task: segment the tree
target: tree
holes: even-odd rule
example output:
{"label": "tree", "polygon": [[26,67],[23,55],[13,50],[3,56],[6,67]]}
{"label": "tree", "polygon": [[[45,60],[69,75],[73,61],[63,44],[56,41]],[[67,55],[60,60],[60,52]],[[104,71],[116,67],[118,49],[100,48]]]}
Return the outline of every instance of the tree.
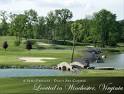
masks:
{"label": "tree", "polygon": [[[105,47],[105,45],[110,45],[111,39],[110,41],[111,37],[113,37],[115,36],[111,36],[113,35],[110,33],[115,33],[116,32],[117,33],[116,19],[116,15],[111,13],[111,12],[108,11],[104,9],[103,9],[98,12],[94,14],[94,20],[96,24],[96,30],[98,34],[99,32],[101,44],[102,47]],[[116,37],[115,39],[117,39]]]}
{"label": "tree", "polygon": [[6,40],[3,44],[3,48],[5,49],[5,52],[8,47],[8,44]]}
{"label": "tree", "polygon": [[116,15],[104,9],[100,10],[100,11],[95,13],[92,17],[87,17],[83,19],[72,21],[71,20],[71,19],[73,16],[72,12],[68,9],[57,9],[49,12],[47,16],[46,17],[38,16],[37,12],[35,10],[29,9],[31,10],[27,10],[22,14],[14,14],[10,13],[10,15],[5,11],[1,11],[0,14],[1,21],[0,26],[0,35],[13,35],[17,38],[15,43],[17,44],[21,42],[22,38],[26,38],[27,40],[31,38],[41,38],[55,41],[57,43],[56,41],[60,40],[64,40],[63,45],[65,42],[65,40],[73,40],[73,35],[71,31],[72,27],[71,24],[73,23],[77,23],[81,25],[82,26],[82,30],[80,30],[80,34],[76,40],[76,41],[81,42],[94,43],[95,47],[96,45],[96,43],[101,43],[99,44],[103,47],[108,46],[114,46],[118,43],[116,42],[123,42],[124,38],[124,21],[116,21]]}
{"label": "tree", "polygon": [[46,19],[47,25],[49,36],[50,39],[55,40],[56,40],[56,32],[55,28],[56,30],[57,18],[55,12],[56,11],[50,11],[47,16]]}
{"label": "tree", "polygon": [[35,25],[36,25],[38,20],[36,19],[38,19],[38,15],[36,11],[32,9],[28,10],[27,9],[24,13],[25,16],[26,14],[27,19],[26,28],[25,37],[26,39],[30,38],[34,38],[35,32],[36,34],[35,29]]}
{"label": "tree", "polygon": [[119,31],[118,29],[119,33],[120,39],[119,41],[122,42],[124,42],[124,20],[120,20],[122,21],[118,21]]}
{"label": "tree", "polygon": [[10,24],[9,22],[9,28],[8,32],[10,36],[15,36],[16,34],[16,32],[13,26],[15,25],[14,22],[15,19],[17,15],[12,13],[13,12],[10,12],[9,16],[9,20]]}
{"label": "tree", "polygon": [[46,37],[46,29],[45,31],[46,25],[45,23],[46,21],[44,17],[38,17],[38,21],[34,26],[35,34],[34,32],[35,38],[41,38],[39,39],[44,38]]}
{"label": "tree", "polygon": [[26,48],[27,50],[31,50],[32,48],[32,43],[29,39],[26,43]]}
{"label": "tree", "polygon": [[8,15],[6,11],[0,11],[0,17],[2,21],[0,28],[1,30],[0,35],[7,35],[8,31],[8,22],[7,24]]}
{"label": "tree", "polygon": [[23,36],[24,37],[25,32],[26,30],[27,16],[23,14],[18,14],[20,15],[16,15],[16,17],[12,20],[11,25],[10,29],[11,27],[10,31],[11,29],[14,33],[14,35],[15,35],[17,40],[15,41],[18,41],[20,44]]}
{"label": "tree", "polygon": [[57,9],[56,11],[55,9],[56,16],[57,14],[58,23],[61,28],[60,27],[61,32],[60,30],[61,33],[60,34],[64,41],[66,40],[67,30],[68,26],[67,28],[68,25],[67,24],[68,22],[73,16],[72,12],[68,9]]}
{"label": "tree", "polygon": [[96,48],[97,45],[97,42],[99,42],[100,38],[99,34],[96,29],[95,22],[93,19],[91,19],[90,24],[90,34],[92,41],[92,42]]}
{"label": "tree", "polygon": [[90,34],[91,33],[90,30],[90,26],[91,20],[86,18],[84,19],[77,20],[75,21],[81,24],[83,28],[81,34],[80,33],[78,41],[81,42],[90,42],[91,41],[90,38],[91,37]]}
{"label": "tree", "polygon": [[73,46],[72,51],[71,62],[73,62],[74,55],[75,47],[75,42],[77,41],[82,30],[82,25],[79,23],[78,22],[74,22],[71,26],[71,30],[73,37]]}

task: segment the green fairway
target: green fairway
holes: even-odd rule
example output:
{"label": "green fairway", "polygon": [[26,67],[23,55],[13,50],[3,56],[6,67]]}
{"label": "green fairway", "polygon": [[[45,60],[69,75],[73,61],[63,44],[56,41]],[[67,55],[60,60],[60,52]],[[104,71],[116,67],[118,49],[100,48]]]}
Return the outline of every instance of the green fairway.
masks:
{"label": "green fairway", "polygon": [[[41,65],[50,66],[54,66],[61,62],[70,62],[72,51],[70,45],[69,47],[65,46],[67,49],[55,49],[51,48],[47,49],[33,49],[30,51],[29,51],[25,49],[25,45],[23,42],[20,46],[16,46],[14,45],[15,37],[13,36],[7,36],[5,37],[0,37],[0,65],[15,66],[34,66]],[[124,70],[109,70],[111,71],[107,70],[109,71],[103,70],[82,70],[79,75],[82,76],[124,76],[123,74]],[[47,62],[36,62],[38,63],[32,62],[25,62],[18,59],[19,58],[21,57],[52,57],[57,59],[53,60],[44,60]],[[83,52],[80,51],[80,49],[84,49],[84,48],[79,46],[78,48],[77,46],[78,51],[77,49],[75,53],[75,58],[78,57],[78,59],[81,55],[82,57]],[[9,45],[9,47],[6,52],[2,47],[2,43],[6,40],[7,40]],[[56,45],[59,46],[61,45]],[[63,47],[65,47],[63,46],[61,46]]]}
{"label": "green fairway", "polygon": [[[14,45],[15,37],[8,36],[6,37],[0,37],[0,47],[1,45],[0,50],[0,65],[9,65],[13,66],[11,65],[26,66],[37,65],[41,65],[52,66],[57,64],[61,62],[70,62],[71,56],[71,52],[72,54],[71,48],[69,49],[43,49],[37,50],[39,49],[33,49],[30,51],[29,51],[25,49],[25,45],[23,42],[20,46],[16,46]],[[38,62],[38,63],[31,62],[29,63],[21,61],[18,58],[21,57],[49,57],[58,58],[55,60],[45,60],[48,62],[42,63]],[[2,44],[5,40],[8,41],[9,47],[7,50],[8,51],[4,51],[3,47],[2,49]],[[75,57],[78,56],[80,55],[77,53],[75,53]]]}
{"label": "green fairway", "polygon": [[124,94],[124,14],[124,0],[0,0],[0,94]]}
{"label": "green fairway", "polygon": [[[117,82],[115,77],[119,77],[124,77],[124,70],[95,70],[85,69],[83,70],[82,70],[74,76],[74,74],[72,78],[71,74],[66,77],[65,76],[55,77],[49,76],[51,77],[26,77],[4,78],[0,78],[0,94],[47,94],[51,93],[56,94],[64,94],[68,93],[71,94],[75,94],[78,92],[80,93],[78,94],[82,94],[82,91],[78,91],[66,90],[65,85],[68,85],[73,84],[77,86],[79,86],[84,83],[74,83],[70,82],[66,83],[62,82],[53,82],[54,79],[61,80],[66,79],[71,80],[75,79],[80,80],[85,80],[88,82],[87,84],[91,83],[96,86],[101,82],[105,82],[105,79],[109,79],[106,81],[113,81]],[[26,50],[25,48],[25,44],[23,43],[19,46],[15,46],[14,43],[15,37],[12,37],[9,36],[5,37],[0,37],[0,65],[15,66],[31,66],[38,65],[53,66],[63,61],[70,62],[71,56],[72,51],[70,46],[64,46],[56,45],[59,47],[66,48],[68,49],[54,49],[54,47],[50,47],[46,49],[33,49],[30,51]],[[50,80],[50,82],[40,82],[41,86],[42,85],[46,87],[50,85],[51,86],[57,85],[62,87],[64,88],[63,91],[59,91],[57,90],[53,91],[47,90],[39,90],[41,91],[34,90],[34,86],[36,83],[40,84],[37,81],[39,81],[40,80]],[[31,62],[26,62],[20,61],[18,58],[21,57],[49,57],[58,58],[54,60],[45,60],[47,61],[43,63],[39,62],[37,63]],[[84,48],[79,46],[75,53],[75,58],[78,57],[82,56],[83,53],[82,50],[82,48]],[[2,47],[2,43],[6,40],[7,40],[9,45],[9,47],[6,52]],[[98,90],[94,92],[97,94],[99,94],[100,91]],[[30,81],[28,80],[36,81],[36,82],[24,82],[26,81]],[[89,92],[83,91],[83,93],[88,94],[89,94]],[[116,84],[121,83],[121,80],[123,79],[120,78],[120,82],[119,82]],[[93,94],[95,93],[91,91],[90,93]],[[106,92],[102,92],[105,94],[106,94]],[[97,77],[101,77],[102,78],[97,78]],[[113,77],[114,78],[109,78],[109,77]],[[81,52],[82,54],[80,54]],[[119,94],[118,92],[117,94]]]}

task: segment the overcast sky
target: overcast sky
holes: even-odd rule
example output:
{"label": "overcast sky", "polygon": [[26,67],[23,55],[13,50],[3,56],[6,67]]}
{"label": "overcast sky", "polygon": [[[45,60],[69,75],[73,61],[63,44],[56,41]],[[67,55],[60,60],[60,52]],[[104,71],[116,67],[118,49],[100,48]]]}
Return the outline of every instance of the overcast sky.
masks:
{"label": "overcast sky", "polygon": [[48,12],[48,11],[56,9],[65,8],[66,8],[70,9],[73,13],[73,19],[80,19],[86,17],[87,15],[91,15],[95,12],[99,11],[100,9],[104,9],[103,8],[108,10],[117,15],[117,19],[119,20],[124,19],[124,0],[0,0],[0,10],[5,10],[10,12],[10,11],[14,13],[21,13],[25,10],[29,9],[33,9],[37,11],[39,15],[46,16]]}

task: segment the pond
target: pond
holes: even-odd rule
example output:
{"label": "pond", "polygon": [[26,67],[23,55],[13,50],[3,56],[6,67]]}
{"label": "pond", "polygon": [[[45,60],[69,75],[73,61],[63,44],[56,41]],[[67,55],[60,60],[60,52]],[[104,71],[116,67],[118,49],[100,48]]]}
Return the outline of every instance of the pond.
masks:
{"label": "pond", "polygon": [[110,56],[109,56],[105,59],[104,63],[92,63],[91,66],[98,67],[114,67],[116,69],[124,69],[124,54],[115,54]]}
{"label": "pond", "polygon": [[[57,70],[51,69],[0,69],[0,77],[24,77],[39,76],[71,76],[78,75],[78,73],[68,72],[67,71],[65,72]],[[100,67],[113,67],[117,69],[124,69],[124,54],[117,54],[107,57],[104,63],[92,63],[91,66]]]}
{"label": "pond", "polygon": [[24,77],[39,76],[60,76],[71,75],[75,75],[75,73],[69,72],[65,72],[57,70],[51,69],[0,69],[0,77]]}

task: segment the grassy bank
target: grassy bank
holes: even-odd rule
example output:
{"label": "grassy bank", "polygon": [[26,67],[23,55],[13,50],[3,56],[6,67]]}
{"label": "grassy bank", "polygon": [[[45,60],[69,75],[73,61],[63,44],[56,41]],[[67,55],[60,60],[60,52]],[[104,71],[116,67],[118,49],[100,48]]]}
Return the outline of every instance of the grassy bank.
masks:
{"label": "grassy bank", "polygon": [[124,70],[122,69],[123,70],[119,69],[121,70],[83,70],[80,72],[80,76],[85,77],[124,77]]}
{"label": "grassy bank", "polygon": [[[103,91],[103,90],[98,88],[101,83],[114,83],[111,85],[119,86],[117,85],[121,86],[123,85],[122,80],[123,82],[123,78],[121,77],[90,77],[79,77],[75,76],[73,77],[69,77],[65,76],[67,77],[30,77],[14,78],[0,78],[0,94],[82,94],[82,91],[85,94],[107,94],[108,91],[107,90]],[[73,85],[75,87],[82,87],[80,86],[84,85],[84,87],[90,86],[94,86],[96,89],[95,91],[89,90],[70,90],[67,88],[71,85]],[[55,89],[51,90],[52,89],[47,90],[43,89],[43,87],[45,88],[50,86],[51,87],[55,87],[53,86],[57,85],[57,87],[61,87],[63,89],[59,90]],[[111,91],[113,92],[109,94],[123,94],[123,91]]]}

